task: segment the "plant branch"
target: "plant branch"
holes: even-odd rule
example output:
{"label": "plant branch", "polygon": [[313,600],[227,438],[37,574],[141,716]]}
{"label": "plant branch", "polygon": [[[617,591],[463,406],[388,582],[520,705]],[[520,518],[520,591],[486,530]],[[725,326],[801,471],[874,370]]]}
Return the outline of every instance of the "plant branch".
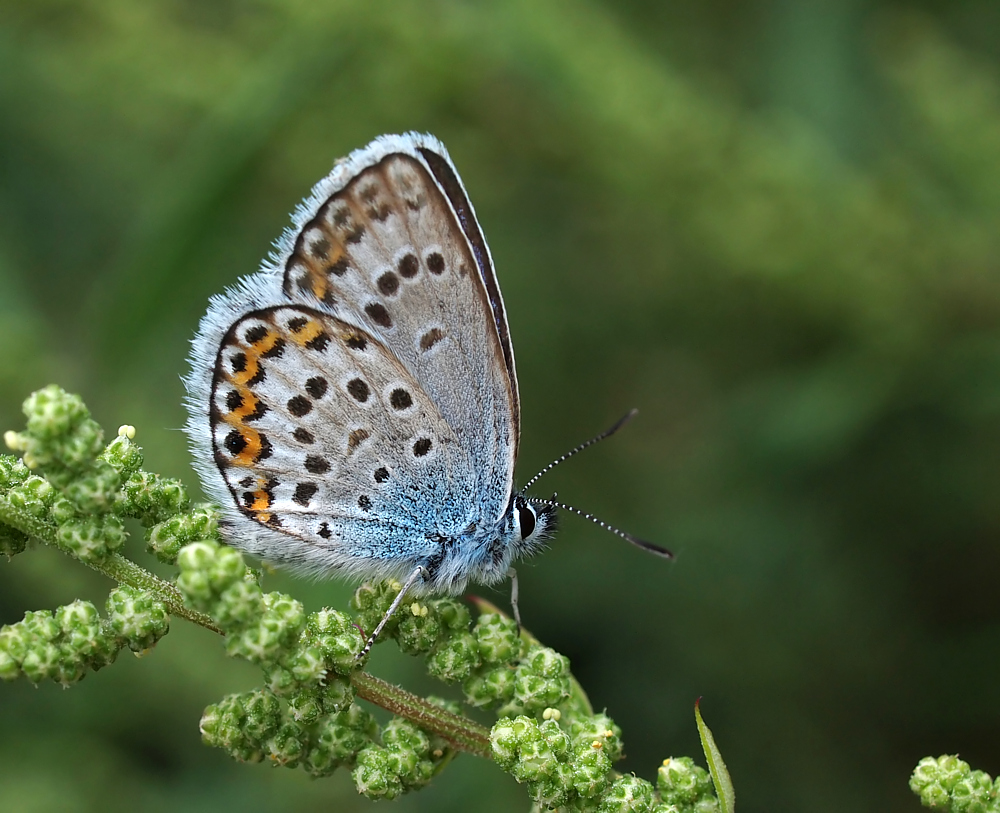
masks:
{"label": "plant branch", "polygon": [[455,714],[420,697],[365,672],[357,671],[351,674],[351,682],[360,697],[393,713],[410,720],[422,728],[444,738],[457,749],[486,758],[491,758],[489,729],[463,716]]}
{"label": "plant branch", "polygon": [[124,585],[153,593],[157,599],[164,604],[171,615],[185,619],[220,634],[224,634],[209,616],[186,607],[181,593],[173,584],[157,576],[121,555],[114,552],[101,560],[89,561],[77,558],[57,544],[55,525],[21,510],[0,496],[0,521],[50,546],[58,549],[89,567]]}

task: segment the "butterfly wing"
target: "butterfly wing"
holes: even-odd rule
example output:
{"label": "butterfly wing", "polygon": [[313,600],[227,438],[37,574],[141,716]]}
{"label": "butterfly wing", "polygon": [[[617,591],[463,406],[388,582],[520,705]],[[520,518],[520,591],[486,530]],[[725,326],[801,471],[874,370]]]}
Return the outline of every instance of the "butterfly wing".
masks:
{"label": "butterfly wing", "polygon": [[229,493],[223,503],[237,506],[242,518],[253,521],[240,536],[241,545],[270,559],[308,570],[338,568],[396,576],[410,571],[414,562],[433,554],[438,536],[469,523],[468,507],[447,499],[449,490],[468,492],[474,484],[467,455],[433,403],[394,356],[373,336],[328,314],[301,306],[283,305],[248,312],[235,321],[221,341],[214,369],[209,414],[212,460]]}
{"label": "butterfly wing", "polygon": [[280,242],[272,264],[213,301],[193,344],[192,372],[188,377],[189,434],[205,487],[225,509],[240,548],[313,572],[336,568],[367,576],[399,576],[438,551],[443,542],[482,528],[485,538],[501,519],[510,497],[519,428],[516,380],[504,311],[488,252],[464,192],[442,146],[428,136],[383,137],[339,164],[295,215],[295,226]]}
{"label": "butterfly wing", "polygon": [[509,502],[519,435],[519,406],[513,355],[502,301],[489,252],[460,181],[442,145],[430,136],[383,137],[347,159],[314,189],[312,197],[296,217],[297,228],[286,237],[275,267],[283,274],[283,289],[289,298],[319,305],[376,336],[418,380],[470,454],[482,507],[481,524],[493,526]]}

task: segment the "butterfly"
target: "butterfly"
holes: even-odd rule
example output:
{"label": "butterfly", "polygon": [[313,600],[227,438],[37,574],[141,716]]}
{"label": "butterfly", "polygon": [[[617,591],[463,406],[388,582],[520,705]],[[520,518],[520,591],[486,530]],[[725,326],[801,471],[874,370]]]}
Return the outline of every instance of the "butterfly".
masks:
{"label": "butterfly", "polygon": [[[512,573],[512,563],[542,549],[556,527],[556,503],[514,490],[514,471],[520,436],[520,408],[515,364],[504,304],[489,250],[465,188],[443,144],[429,134],[384,135],[337,163],[293,214],[293,221],[259,271],[212,300],[192,343],[190,372],[186,378],[189,440],[205,490],[221,507],[228,542],[267,561],[312,575],[338,573],[365,579],[397,579],[404,585],[384,622],[406,594],[461,594],[470,581],[493,585]],[[613,530],[636,544],[664,554],[663,549]]]}

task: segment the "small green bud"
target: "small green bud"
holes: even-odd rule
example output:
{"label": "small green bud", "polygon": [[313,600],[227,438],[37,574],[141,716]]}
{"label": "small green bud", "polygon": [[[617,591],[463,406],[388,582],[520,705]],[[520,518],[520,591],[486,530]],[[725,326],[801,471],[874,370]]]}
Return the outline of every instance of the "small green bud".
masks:
{"label": "small green bud", "polygon": [[151,593],[122,585],[111,592],[106,603],[109,631],[134,653],[141,654],[149,650],[169,631],[170,617],[164,604],[156,599]]}
{"label": "small green bud", "polygon": [[621,729],[611,718],[604,714],[596,714],[591,717],[574,719],[570,724],[569,731],[576,747],[585,747],[599,741],[604,752],[612,762],[619,760],[623,752],[623,746],[621,738]]}
{"label": "small green bud", "polygon": [[430,741],[428,735],[413,723],[400,717],[393,717],[382,730],[381,740],[385,746],[393,746],[413,751],[421,757],[425,757],[430,752]]}
{"label": "small green bud", "polygon": [[143,462],[143,457],[140,447],[132,442],[135,434],[134,427],[128,427],[122,426],[115,438],[104,449],[98,458],[113,466],[119,476],[119,482],[126,480],[140,468]]}
{"label": "small green bud", "polygon": [[323,608],[317,612],[309,614],[306,620],[306,626],[310,634],[317,636],[322,635],[336,635],[354,626],[352,620],[346,614],[330,608]]}
{"label": "small green bud", "polygon": [[306,771],[314,778],[318,778],[331,775],[342,763],[332,758],[331,752],[318,742],[312,741],[309,750],[303,758],[302,763]]}
{"label": "small green bud", "polygon": [[37,518],[46,517],[51,507],[59,497],[59,492],[46,480],[36,475],[31,475],[19,484],[12,487],[6,494],[6,500],[15,508]]}
{"label": "small green bud", "polygon": [[0,637],[0,680],[4,680],[8,681],[13,680],[20,676],[21,672],[20,662],[4,649],[3,641]]}
{"label": "small green bud", "polygon": [[545,740],[555,756],[560,760],[565,759],[569,752],[571,745],[570,737],[563,731],[556,720],[550,718],[543,721],[538,727],[539,732]]}
{"label": "small green bud", "polygon": [[655,801],[653,786],[648,782],[631,775],[626,775],[616,779],[605,794],[598,809],[598,813],[645,813],[652,811]]}
{"label": "small green bud", "polygon": [[282,697],[287,697],[292,695],[300,689],[299,685],[291,671],[283,666],[269,664],[265,666],[265,676],[267,688],[276,695]]}
{"label": "small green bud", "polygon": [[[239,633],[234,632],[227,636],[225,645],[227,653],[232,657],[239,657],[254,663],[261,664],[274,659],[283,648],[282,631],[281,627],[275,624],[273,620],[262,617],[259,624],[251,626]],[[287,669],[293,683],[295,678]]]}
{"label": "small green bud", "polygon": [[[393,600],[403,587],[398,581],[389,580],[373,584],[365,583],[358,587],[351,601],[351,606],[356,612],[356,623],[369,635],[382,620]],[[380,643],[394,634],[402,616],[402,609],[390,618],[377,639]]]}
{"label": "small green bud", "polygon": [[327,662],[331,669],[341,675],[346,675],[363,664],[357,659],[363,649],[366,642],[365,638],[357,628],[352,625],[337,635],[330,637],[326,635],[323,639],[323,646],[326,653]]}
{"label": "small green bud", "polygon": [[30,468],[43,468],[49,480],[59,487],[66,485],[73,479],[73,473],[82,471],[89,467],[103,446],[103,437],[99,426],[89,418],[89,413],[78,396],[68,394],[56,386],[49,386],[32,394],[24,403],[23,409],[27,419],[27,431],[17,436],[17,445],[23,453],[24,462]]}
{"label": "small green bud", "polygon": [[308,733],[304,727],[290,720],[286,720],[267,742],[267,750],[272,761],[278,765],[293,768],[297,766],[307,750],[308,744]]}
{"label": "small green bud", "polygon": [[177,563],[180,570],[176,583],[190,605],[200,610],[212,613],[220,594],[230,586],[246,576],[241,554],[234,549],[221,546],[212,541],[204,540],[185,545],[179,552]]}
{"label": "small green bud", "polygon": [[284,666],[289,669],[296,681],[301,684],[318,684],[322,679],[327,671],[324,653],[320,647],[309,644],[300,639],[299,645],[281,659]]}
{"label": "small green bud", "polygon": [[182,570],[175,580],[175,584],[184,596],[185,604],[201,611],[207,611],[214,606],[215,597],[212,587],[210,578],[206,572],[201,570]]}
{"label": "small green bud", "polygon": [[515,674],[515,670],[505,664],[488,669],[481,669],[469,677],[463,684],[463,691],[469,704],[478,707],[488,707],[507,703],[513,698]]}
{"label": "small green bud", "polygon": [[231,585],[243,579],[246,573],[246,567],[243,561],[242,554],[236,549],[225,546],[219,546],[216,551],[213,563],[207,570],[212,582],[213,592],[220,594]]}
{"label": "small green bud", "polygon": [[258,743],[266,741],[276,733],[282,721],[281,708],[281,703],[275,695],[263,688],[246,694],[241,697],[241,703],[243,719],[242,727],[246,735]]}
{"label": "small green bud", "polygon": [[13,680],[21,675],[21,665],[30,648],[33,638],[22,622],[0,627],[0,679]]}
{"label": "small green bud", "polygon": [[213,506],[198,506],[188,511],[170,516],[149,528],[146,539],[148,548],[159,560],[169,564],[175,562],[181,548],[188,543],[203,540],[218,541],[218,512]]}
{"label": "small green bud", "polygon": [[533,646],[515,670],[513,699],[509,705],[511,710],[523,710],[530,713],[538,712],[547,707],[555,707],[570,695],[570,679],[569,662],[567,658],[551,649],[539,646]]}
{"label": "small green bud", "polygon": [[476,637],[480,653],[484,663],[493,664],[508,664],[519,654],[521,641],[517,633],[517,626],[514,620],[495,613],[484,613],[478,617],[473,632]]}
{"label": "small green bud", "polygon": [[220,546],[212,541],[201,541],[189,544],[180,551],[177,563],[180,570],[207,570],[214,562],[216,553]]}
{"label": "small green bud", "polygon": [[49,513],[49,518],[58,524],[74,521],[78,516],[79,512],[73,502],[63,496],[58,496],[52,503]]}
{"label": "small green bud", "polygon": [[[30,471],[20,459],[10,455],[0,454],[0,490],[8,490],[25,482],[30,477]],[[10,440],[12,436],[19,438],[17,433],[9,432],[4,437]],[[19,440],[14,443],[19,449]]]}
{"label": "small green bud", "polygon": [[97,517],[81,517],[69,520],[59,526],[56,531],[56,543],[65,551],[85,562],[99,561],[120,548],[124,543],[126,536],[124,525],[118,517],[111,515]]}
{"label": "small green bud", "polygon": [[543,807],[557,807],[568,803],[574,793],[573,783],[574,775],[566,760],[569,754],[570,740],[555,720],[550,719],[540,724],[525,715],[513,719],[504,717],[495,725],[491,733],[491,749],[495,760],[519,782],[528,784],[529,791],[536,804]]}
{"label": "small green bud", "polygon": [[462,631],[468,631],[471,621],[471,615],[467,607],[457,600],[452,598],[436,598],[429,601],[444,627],[449,630]]}
{"label": "small green bud", "polygon": [[574,756],[571,766],[572,773],[571,780],[573,788],[580,797],[587,799],[594,799],[604,792],[611,781],[610,774],[612,763],[603,747],[596,747],[594,743],[598,746],[603,745],[598,741],[594,741],[589,745],[584,745],[579,747]]}
{"label": "small green bud", "polygon": [[325,766],[331,770],[338,765],[353,764],[358,752],[370,744],[378,730],[375,721],[370,714],[356,705],[351,705],[348,709],[321,719],[317,725],[314,746],[316,753],[310,755],[310,761],[316,766]]}
{"label": "small green bud", "polygon": [[66,434],[91,416],[79,396],[69,394],[56,385],[50,385],[33,393],[24,401],[22,409],[27,419],[27,431],[38,438],[50,440]]}
{"label": "small green bud", "polygon": [[416,655],[429,651],[438,641],[443,631],[441,622],[431,605],[415,600],[409,603],[404,602],[397,612],[399,619],[395,635],[399,648],[407,654]]}
{"label": "small green bud", "polygon": [[241,629],[249,624],[263,612],[263,592],[257,583],[248,576],[232,583],[222,591],[212,609],[213,616],[224,629],[230,630]]}
{"label": "small green bud", "polygon": [[[123,483],[123,500],[119,509],[127,515],[138,518],[143,525],[148,528],[165,521],[187,509],[190,502],[186,489],[179,480],[162,477],[156,474],[140,470],[131,473]],[[198,537],[192,535],[184,542],[189,542]]]}
{"label": "small green bud", "polygon": [[430,675],[446,682],[465,680],[480,664],[477,640],[474,635],[467,630],[457,631],[439,645],[427,659],[427,668]]}
{"label": "small green bud", "polygon": [[699,766],[690,757],[666,758],[657,773],[657,785],[662,801],[682,807],[691,807],[701,800],[714,798],[714,787],[710,776],[707,771]]}
{"label": "small green bud", "polygon": [[[273,620],[285,640],[289,640],[293,636],[297,635],[304,625],[306,618],[303,606],[300,602],[285,594],[277,592],[272,592],[264,595],[264,600],[266,612]],[[232,549],[227,549],[229,551],[240,555]]]}
{"label": "small green bud", "polygon": [[46,679],[56,679],[60,674],[59,664],[63,657],[57,644],[40,641],[35,641],[32,647],[22,661],[21,668],[26,678],[33,683],[37,684]]}
{"label": "small green bud", "polygon": [[520,742],[519,758],[510,771],[516,780],[520,782],[537,782],[550,777],[557,761],[556,756],[550,744],[541,736],[526,738]]}
{"label": "small green bud", "polygon": [[972,771],[968,764],[954,755],[945,755],[936,759],[929,757],[920,760],[910,780],[910,787],[920,798],[924,806],[946,809],[955,813],[992,813],[996,810],[997,792],[989,775],[981,771]]}
{"label": "small green bud", "polygon": [[104,648],[101,618],[95,606],[89,602],[78,600],[58,608],[52,617],[59,624],[62,642],[73,652],[83,658],[90,658]]}
{"label": "small green bud", "polygon": [[541,738],[538,729],[538,724],[533,720],[525,716],[519,716],[515,718],[504,717],[498,720],[491,730],[491,750],[494,760],[505,770],[510,771],[517,762],[523,745]]}
{"label": "small green bud", "polygon": [[316,722],[323,713],[323,707],[318,695],[313,692],[302,692],[292,696],[288,702],[289,714],[294,722],[304,725],[310,725]]}
{"label": "small green bud", "polygon": [[250,735],[244,725],[247,718],[244,703],[248,696],[235,694],[226,697],[217,704],[211,705],[205,709],[200,726],[203,740],[206,744],[225,749],[233,758],[246,762],[259,762],[263,757],[263,752],[259,742]]}
{"label": "small green bud", "polygon": [[94,462],[84,475],[69,481],[63,489],[63,494],[82,513],[104,513],[115,507],[120,497],[121,478],[119,473],[109,462],[99,460]]}
{"label": "small green bud", "polygon": [[27,611],[24,618],[20,623],[28,635],[43,641],[56,641],[61,631],[58,623],[54,618],[52,612],[47,610]]}
{"label": "small green bud", "polygon": [[227,636],[226,647],[228,654],[260,664],[272,660],[293,641],[304,624],[305,614],[301,603],[283,594],[275,592],[263,595],[265,610],[253,623],[238,634],[233,633]]}
{"label": "small green bud", "polygon": [[349,707],[355,698],[355,691],[349,680],[328,674],[325,685],[321,689],[320,700],[325,714],[332,715]]}
{"label": "small green bud", "polygon": [[400,779],[403,786],[408,789],[422,786],[428,782],[433,773],[433,764],[428,758],[431,748],[430,738],[412,723],[396,716],[387,724],[382,733],[382,738],[389,767]]}
{"label": "small green bud", "polygon": [[393,769],[390,756],[384,748],[371,744],[358,753],[356,764],[352,774],[358,792],[372,799],[394,799],[403,792],[402,783],[399,776]]}

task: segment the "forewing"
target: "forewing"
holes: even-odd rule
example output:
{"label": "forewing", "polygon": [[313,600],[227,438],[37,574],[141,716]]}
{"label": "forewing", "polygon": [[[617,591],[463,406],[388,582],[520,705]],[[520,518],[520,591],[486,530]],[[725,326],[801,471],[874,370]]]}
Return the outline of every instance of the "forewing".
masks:
{"label": "forewing", "polygon": [[481,523],[497,523],[510,497],[519,431],[519,409],[515,373],[503,307],[487,249],[457,175],[440,148],[437,152],[415,136],[379,142],[352,156],[319,185],[297,220],[300,224],[281,259],[284,291],[289,298],[310,302],[363,329],[384,345],[421,385],[468,454],[476,481],[475,492],[482,508]]}

